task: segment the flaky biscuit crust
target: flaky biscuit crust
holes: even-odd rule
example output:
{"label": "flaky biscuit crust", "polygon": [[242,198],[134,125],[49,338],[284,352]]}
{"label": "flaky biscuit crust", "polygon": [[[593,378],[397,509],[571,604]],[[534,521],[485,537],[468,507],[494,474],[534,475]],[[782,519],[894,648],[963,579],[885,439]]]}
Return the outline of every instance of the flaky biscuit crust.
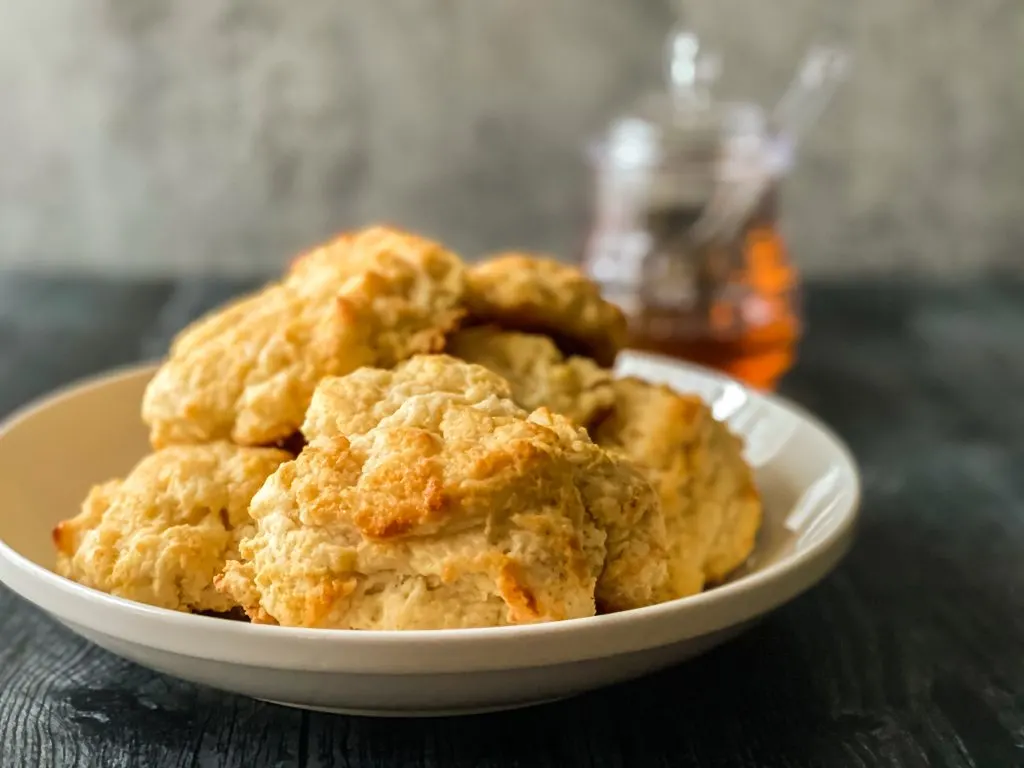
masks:
{"label": "flaky biscuit crust", "polygon": [[531,415],[532,420],[544,424],[559,434],[577,472],[577,482],[586,507],[606,536],[606,560],[595,591],[600,612],[615,612],[654,604],[670,598],[669,544],[666,524],[659,497],[641,469],[617,452],[606,451],[592,441],[584,428],[576,426],[564,418],[541,409]]}
{"label": "flaky biscuit crust", "polygon": [[550,335],[565,353],[591,357],[604,367],[610,366],[626,340],[626,320],[620,309],[602,298],[598,287],[576,268],[548,258],[520,253],[501,253],[470,267],[468,277],[467,305],[471,319],[481,324],[493,324],[505,329]]}
{"label": "flaky biscuit crust", "polygon": [[745,561],[753,549],[763,512],[751,470],[742,457],[742,443],[725,425],[715,420],[706,404],[696,396],[679,395],[668,388],[633,379],[622,379],[615,381],[616,403],[611,415],[591,430],[595,441],[603,447],[622,452],[642,467],[661,498],[669,541],[672,590],[676,598],[699,592],[708,584],[721,580]]}
{"label": "flaky biscuit crust", "polygon": [[207,445],[170,447],[145,457],[126,477],[94,487],[86,499],[79,515],[58,524],[53,533],[59,574],[85,585],[127,599],[174,610],[226,613],[236,605],[212,586],[226,559],[238,557],[237,543],[251,522],[247,510],[251,498],[271,473],[291,455],[275,449],[241,448],[219,442]]}
{"label": "flaky biscuit crust", "polygon": [[[628,460],[610,456],[592,442],[585,430],[564,417],[541,407],[528,418],[557,434],[560,448],[569,457],[585,509],[608,538],[607,557],[596,587],[597,602],[601,611],[612,611],[648,605],[663,599],[668,577],[666,533],[659,500],[641,471]],[[474,404],[486,401],[493,416],[500,412],[506,417],[525,416],[525,411],[507,398],[514,390],[503,377],[477,364],[470,364],[448,355],[425,355],[412,358],[392,371],[363,369],[347,376],[324,380],[316,391],[303,430],[309,440],[366,433],[401,407],[413,395],[442,394],[458,402]]]}
{"label": "flaky biscuit crust", "polygon": [[[456,396],[473,405],[489,398],[508,400],[512,394],[509,383],[498,374],[478,365],[468,365],[448,355],[418,355],[392,369],[363,368],[345,376],[325,378],[316,389],[301,430],[307,440],[325,437],[352,436],[366,433],[400,408],[405,401],[416,395],[439,394]],[[510,415],[518,413],[517,407],[510,403],[506,405]]]}
{"label": "flaky biscuit crust", "polygon": [[258,526],[255,535],[241,543],[242,562],[230,562],[217,585],[234,599],[242,602],[252,621],[304,627],[367,629],[426,629],[493,626],[583,617],[595,614],[594,587],[604,557],[603,536],[589,518],[573,481],[573,470],[552,431],[513,415],[495,398],[473,406],[449,394],[411,396],[398,410],[364,435],[313,439],[296,460],[281,466],[254,499],[250,511]]}
{"label": "flaky biscuit crust", "polygon": [[[593,615],[596,600],[612,609],[648,604],[662,595],[665,581],[664,530],[656,495],[637,469],[595,446],[584,431],[563,417],[541,409],[530,416],[508,398],[508,384],[487,370],[443,355],[412,358],[394,371],[363,371],[321,383],[306,422],[309,443],[297,459],[281,466],[254,499],[250,511],[258,526],[254,535],[240,544],[241,560],[228,565],[218,584],[257,621],[295,626],[376,629],[447,628],[547,621]],[[625,545],[625,529],[650,529]],[[432,381],[451,391],[419,391]]]}
{"label": "flaky biscuit crust", "polygon": [[316,385],[324,376],[344,374],[365,365],[387,366],[418,353],[437,351],[464,311],[461,306],[465,287],[464,267],[456,256],[429,240],[379,227],[344,236],[296,260],[286,278],[207,316],[183,331],[171,346],[170,353],[145,392],[142,411],[154,447],[228,439],[243,445],[271,445],[287,439],[297,431]]}
{"label": "flaky biscuit crust", "polygon": [[601,368],[591,359],[577,356],[565,357],[550,338],[542,335],[505,331],[492,326],[481,326],[463,329],[449,337],[445,349],[448,354],[483,366],[505,378],[511,386],[513,399],[528,410],[544,407],[569,418],[578,424],[586,426],[608,410],[614,401],[611,372]]}

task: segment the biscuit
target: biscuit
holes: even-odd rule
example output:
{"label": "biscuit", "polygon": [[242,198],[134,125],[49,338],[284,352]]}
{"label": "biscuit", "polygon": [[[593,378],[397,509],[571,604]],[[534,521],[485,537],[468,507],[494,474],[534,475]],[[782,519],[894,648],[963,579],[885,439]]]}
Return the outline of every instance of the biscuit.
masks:
{"label": "biscuit", "polygon": [[80,514],[57,525],[52,535],[58,552],[56,572],[87,586],[131,600],[180,611],[229,613],[236,604],[212,586],[226,559],[238,557],[237,543],[251,522],[247,510],[250,500],[269,475],[291,455],[275,449],[235,447],[224,442],[198,446],[175,446],[150,454],[123,479],[113,480],[93,488],[85,500]]}
{"label": "biscuit", "polygon": [[742,442],[730,432],[727,426],[715,420],[708,406],[696,396],[679,395],[666,387],[649,384],[637,379],[622,379],[615,381],[616,404],[609,416],[590,430],[595,441],[603,447],[624,453],[641,467],[660,496],[669,540],[671,589],[675,598],[697,593],[707,584],[720,581],[745,561],[753,549],[763,513],[751,470],[742,457]]}
{"label": "biscuit", "polygon": [[254,499],[250,510],[258,526],[256,534],[241,543],[242,562],[230,562],[217,583],[232,599],[241,601],[253,622],[309,627],[359,629],[429,629],[494,626],[584,617],[595,614],[594,587],[604,558],[603,536],[588,516],[572,479],[572,469],[557,449],[557,436],[519,416],[512,418],[443,394],[414,396],[364,436],[313,439],[296,460],[280,467]]}
{"label": "biscuit", "polygon": [[[443,356],[414,358],[391,372],[362,371],[320,383],[304,429],[310,442],[296,460],[283,464],[254,498],[250,510],[257,529],[240,546],[241,559],[228,564],[217,585],[245,608],[252,621],[293,626],[368,629],[414,629],[493,626],[593,616],[596,600],[615,609],[648,603],[662,594],[667,574],[660,508],[650,484],[626,461],[609,455],[564,417],[541,410],[529,415],[509,399],[507,383],[485,369]],[[625,528],[651,529],[647,548],[623,545]],[[425,390],[431,379],[442,383],[439,391]]]}
{"label": "biscuit", "polygon": [[543,406],[569,418],[576,423],[586,426],[611,407],[614,397],[611,372],[598,366],[589,358],[574,356],[566,358],[549,338],[542,335],[503,331],[490,325],[464,329],[450,336],[444,349],[448,354],[483,366],[505,378],[511,386],[513,399],[529,411]]}
{"label": "biscuit", "polygon": [[620,309],[602,298],[598,287],[576,268],[548,258],[518,253],[503,253],[469,267],[467,301],[470,319],[480,324],[493,324],[503,329],[544,334],[552,337],[564,353],[591,357],[604,367],[611,366],[618,352],[626,342],[626,320]]}
{"label": "biscuit", "polygon": [[[593,443],[585,430],[541,407],[528,418],[551,429],[559,437],[559,449],[568,455],[585,507],[608,539],[607,558],[595,591],[600,611],[606,612],[644,606],[663,599],[668,576],[666,533],[659,500],[640,470],[628,460],[612,457]],[[308,439],[364,434],[401,408],[425,408],[430,399],[419,400],[417,405],[407,405],[409,398],[419,395],[440,395],[462,403],[481,404],[493,414],[507,417],[524,417],[526,412],[507,398],[513,390],[505,379],[486,369],[445,355],[426,355],[413,358],[391,371],[364,369],[344,377],[325,379],[316,390],[303,430]]]}
{"label": "biscuit", "polygon": [[437,351],[463,313],[464,267],[456,256],[430,240],[378,227],[343,236],[297,260],[285,278],[194,323],[175,339],[167,359],[146,389],[142,411],[154,447],[229,439],[241,445],[272,445],[289,439],[299,427],[316,384],[325,376],[344,374],[365,365],[390,366],[417,353]]}

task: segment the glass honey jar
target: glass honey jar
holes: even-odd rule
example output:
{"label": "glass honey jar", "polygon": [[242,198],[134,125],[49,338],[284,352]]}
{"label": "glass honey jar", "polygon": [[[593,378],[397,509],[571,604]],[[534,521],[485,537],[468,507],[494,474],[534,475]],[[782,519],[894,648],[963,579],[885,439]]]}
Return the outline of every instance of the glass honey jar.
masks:
{"label": "glass honey jar", "polygon": [[772,389],[794,361],[801,332],[799,276],[780,230],[779,185],[790,169],[793,150],[802,128],[812,121],[841,72],[834,49],[816,49],[806,58],[800,74],[776,109],[774,126],[756,103],[716,101],[712,87],[718,71],[717,58],[703,51],[695,34],[681,28],[674,31],[669,44],[668,90],[644,98],[634,113],[616,121],[591,152],[595,181],[592,220],[581,257],[584,270],[601,285],[606,297],[621,306],[629,320],[630,346],[711,366],[760,388]]}

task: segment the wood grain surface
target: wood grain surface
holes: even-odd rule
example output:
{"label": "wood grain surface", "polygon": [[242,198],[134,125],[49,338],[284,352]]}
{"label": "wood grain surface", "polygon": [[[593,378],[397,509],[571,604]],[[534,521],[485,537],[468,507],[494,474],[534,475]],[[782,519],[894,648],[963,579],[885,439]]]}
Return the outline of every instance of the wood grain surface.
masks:
{"label": "wood grain surface", "polygon": [[[957,286],[893,284],[813,285],[808,292],[809,331],[799,366],[786,382],[786,392],[818,413],[848,439],[864,469],[864,516],[857,545],[834,576],[734,641],[700,659],[648,678],[543,707],[471,718],[400,721],[363,719],[299,712],[220,693],[149,672],[83,641],[0,587],[0,764],[3,768],[167,766],[454,767],[635,766],[939,766],[983,768],[1024,764],[1024,284],[994,281]],[[231,284],[170,285],[38,280],[8,277],[0,282],[0,405],[5,411],[72,378],[160,352],[174,328],[243,286]]]}

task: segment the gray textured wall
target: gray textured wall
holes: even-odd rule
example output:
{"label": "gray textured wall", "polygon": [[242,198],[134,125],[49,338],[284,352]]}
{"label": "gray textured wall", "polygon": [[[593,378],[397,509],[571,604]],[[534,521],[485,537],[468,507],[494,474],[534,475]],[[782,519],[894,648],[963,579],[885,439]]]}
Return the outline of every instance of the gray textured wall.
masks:
{"label": "gray textured wall", "polygon": [[[176,269],[255,270],[277,265],[291,252],[348,225],[384,218],[440,236],[468,254],[511,244],[571,252],[586,218],[587,178],[579,147],[640,88],[660,77],[660,47],[671,16],[669,0],[236,0],[6,0],[0,32],[0,260],[165,271]],[[796,252],[809,272],[915,267],[944,270],[1024,261],[1024,3],[1020,0],[705,0],[692,2],[694,19],[723,44],[729,57],[728,88],[771,98],[784,83],[802,45],[821,29],[837,30],[849,40],[857,59],[854,77],[814,136],[787,191],[789,228]]]}

